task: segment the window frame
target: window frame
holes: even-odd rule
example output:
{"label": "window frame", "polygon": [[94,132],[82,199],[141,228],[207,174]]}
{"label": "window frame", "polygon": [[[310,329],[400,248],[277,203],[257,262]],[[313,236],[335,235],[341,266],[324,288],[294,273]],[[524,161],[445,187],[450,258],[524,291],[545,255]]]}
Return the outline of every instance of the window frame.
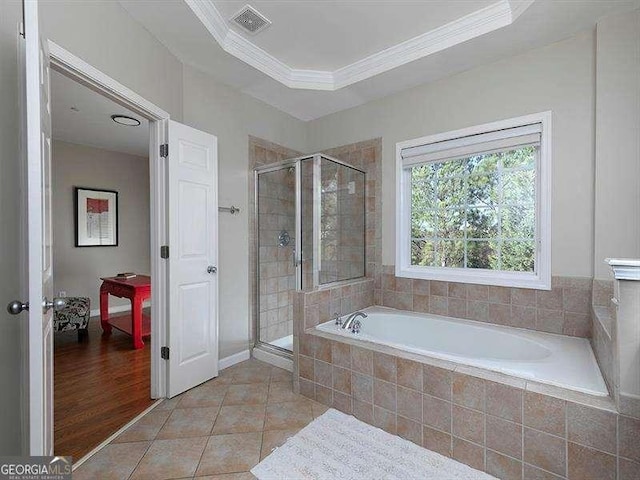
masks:
{"label": "window frame", "polygon": [[[551,290],[551,202],[552,186],[551,182],[552,152],[552,111],[546,111],[422,137],[397,143],[396,150],[396,254],[395,276],[401,277],[499,286],[526,288],[545,290]],[[541,136],[539,152],[536,164],[536,201],[535,205],[536,225],[536,248],[534,272],[516,272],[499,270],[446,267],[432,267],[411,265],[411,182],[410,166],[405,166],[402,156],[403,149],[511,128],[519,127],[531,124],[541,124]]]}

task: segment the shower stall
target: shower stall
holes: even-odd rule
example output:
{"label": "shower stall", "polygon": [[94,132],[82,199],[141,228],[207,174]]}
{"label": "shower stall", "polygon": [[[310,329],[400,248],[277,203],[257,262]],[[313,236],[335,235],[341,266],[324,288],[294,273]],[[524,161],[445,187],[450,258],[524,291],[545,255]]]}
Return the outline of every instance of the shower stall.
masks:
{"label": "shower stall", "polygon": [[255,168],[255,229],[256,247],[255,336],[256,344],[285,355],[292,350],[293,336],[293,298],[295,291],[319,289],[328,284],[365,276],[365,172],[338,160],[322,154],[314,154]]}

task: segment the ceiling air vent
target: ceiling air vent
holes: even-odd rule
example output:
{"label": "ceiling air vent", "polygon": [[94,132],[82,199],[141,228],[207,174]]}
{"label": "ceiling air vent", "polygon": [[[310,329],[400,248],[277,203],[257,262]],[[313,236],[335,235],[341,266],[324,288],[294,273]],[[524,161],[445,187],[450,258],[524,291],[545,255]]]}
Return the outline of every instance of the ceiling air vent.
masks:
{"label": "ceiling air vent", "polygon": [[260,13],[254,8],[249,5],[246,5],[232,17],[231,20],[249,34],[254,35],[268,27],[271,23],[267,18]]}

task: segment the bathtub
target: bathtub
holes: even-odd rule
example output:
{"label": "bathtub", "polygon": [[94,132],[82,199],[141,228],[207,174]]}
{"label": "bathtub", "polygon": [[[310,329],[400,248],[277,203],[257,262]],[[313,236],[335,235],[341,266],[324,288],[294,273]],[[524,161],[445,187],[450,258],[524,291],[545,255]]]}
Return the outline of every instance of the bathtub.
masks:
{"label": "bathtub", "polygon": [[382,307],[370,307],[363,310],[369,317],[361,319],[362,329],[357,335],[344,330],[331,321],[318,325],[317,330],[387,346],[414,353],[499,372],[518,377],[598,396],[607,396],[608,392],[588,339],[557,335],[529,330],[495,325],[469,320],[409,312]]}

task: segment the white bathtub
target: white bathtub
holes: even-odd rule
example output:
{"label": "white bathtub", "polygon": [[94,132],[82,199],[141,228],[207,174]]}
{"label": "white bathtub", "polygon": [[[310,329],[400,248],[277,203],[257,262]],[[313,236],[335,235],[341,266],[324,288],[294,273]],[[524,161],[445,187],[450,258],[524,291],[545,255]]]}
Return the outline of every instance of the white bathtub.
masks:
{"label": "white bathtub", "polygon": [[362,327],[360,334],[353,334],[338,327],[332,321],[316,326],[318,330],[384,345],[415,353],[499,372],[594,395],[607,396],[608,392],[588,339],[552,334],[428,314],[419,314],[381,307],[370,307],[363,310],[369,317],[361,319]]}

